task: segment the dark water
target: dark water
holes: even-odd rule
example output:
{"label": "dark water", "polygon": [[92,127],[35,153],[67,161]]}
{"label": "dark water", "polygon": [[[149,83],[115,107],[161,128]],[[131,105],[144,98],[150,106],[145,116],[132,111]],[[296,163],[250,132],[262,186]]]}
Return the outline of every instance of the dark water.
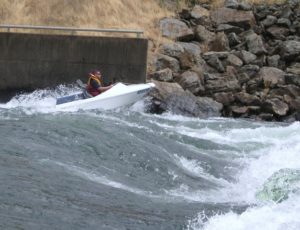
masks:
{"label": "dark water", "polygon": [[[52,112],[37,112],[25,106],[12,108],[4,104],[0,110],[0,193],[0,229],[250,229],[259,229],[260,212],[255,211],[269,206],[263,205],[255,199],[255,194],[271,173],[283,167],[297,168],[300,164],[294,161],[299,155],[299,123],[287,125],[223,119],[202,120],[170,115],[155,116],[130,108],[108,112],[99,111],[68,113]],[[283,212],[287,209],[292,210],[291,216],[299,210],[299,204],[293,208],[286,202],[287,207],[271,206],[270,214],[264,214],[270,218],[279,210]],[[296,220],[285,219],[287,226],[298,226]],[[263,170],[262,164],[268,159],[268,170]],[[257,222],[242,217],[247,213]],[[232,227],[224,228],[227,222],[232,223]],[[242,227],[238,228],[238,223],[243,223]],[[293,142],[295,147],[288,148]]]}

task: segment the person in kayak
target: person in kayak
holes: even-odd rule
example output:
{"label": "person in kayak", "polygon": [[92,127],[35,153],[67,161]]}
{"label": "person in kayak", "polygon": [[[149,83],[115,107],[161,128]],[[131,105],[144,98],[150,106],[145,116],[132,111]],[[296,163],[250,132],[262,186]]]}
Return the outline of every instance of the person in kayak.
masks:
{"label": "person in kayak", "polygon": [[94,97],[95,96],[99,95],[101,93],[106,91],[111,88],[112,88],[113,85],[106,86],[102,86],[102,76],[100,71],[99,70],[95,70],[89,73],[89,78],[87,84],[87,88],[86,86],[87,93]]}

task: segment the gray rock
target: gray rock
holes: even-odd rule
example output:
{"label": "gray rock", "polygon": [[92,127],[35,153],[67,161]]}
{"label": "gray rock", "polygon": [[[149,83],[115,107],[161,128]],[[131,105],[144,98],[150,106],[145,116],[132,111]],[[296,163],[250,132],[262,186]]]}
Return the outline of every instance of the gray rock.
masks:
{"label": "gray rock", "polygon": [[239,3],[235,0],[225,0],[224,5],[226,8],[237,9],[239,5]]}
{"label": "gray rock", "polygon": [[261,36],[258,35],[254,33],[249,35],[246,38],[246,40],[249,52],[250,52],[256,55],[259,55],[267,53],[264,43]]}
{"label": "gray rock", "polygon": [[263,103],[261,101],[257,96],[249,94],[245,92],[240,92],[233,95],[235,96],[235,100],[240,103],[244,105],[248,105],[259,106]]}
{"label": "gray rock", "polygon": [[184,49],[180,44],[176,43],[166,43],[168,44],[163,44],[160,48],[160,52],[165,55],[176,58],[180,58],[179,57],[184,51]]}
{"label": "gray rock", "polygon": [[238,8],[239,10],[250,11],[252,10],[252,6],[249,4],[245,2],[241,2],[240,4],[239,2]]}
{"label": "gray rock", "polygon": [[274,67],[278,68],[280,59],[280,55],[274,55],[272,56],[268,56],[267,59],[268,66],[273,67]]}
{"label": "gray rock", "polygon": [[168,68],[172,70],[174,72],[178,72],[180,70],[179,61],[177,59],[170,57],[166,55],[160,54],[158,54],[154,59],[154,64],[156,71],[161,70]]}
{"label": "gray rock", "polygon": [[241,11],[233,9],[225,8],[219,8],[211,13],[211,18],[213,23],[217,25],[224,24],[228,24],[241,27],[241,28],[248,29],[252,27],[256,24],[256,21],[252,11]]}
{"label": "gray rock", "polygon": [[287,66],[286,72],[296,75],[298,75],[300,79],[300,63],[298,62],[294,62],[296,63],[292,63],[288,68]]}
{"label": "gray rock", "polygon": [[194,37],[194,32],[183,22],[177,19],[171,18],[165,18],[160,21],[160,29],[162,33],[162,36],[167,37],[174,39],[176,39],[182,41],[189,41],[193,39]]}
{"label": "gray rock", "polygon": [[282,46],[281,47],[280,55],[286,60],[292,60],[296,57],[300,55],[300,43],[299,41],[295,41],[291,40],[292,41],[287,41],[283,42]]}
{"label": "gray rock", "polygon": [[285,75],[286,83],[288,84],[292,84],[298,86],[300,86],[300,77],[299,75],[291,74],[287,74]]}
{"label": "gray rock", "polygon": [[179,57],[180,65],[182,69],[189,69],[196,65],[196,66],[200,66],[203,65],[204,61],[201,57],[201,50],[198,44],[191,43],[187,43],[179,42],[178,44],[182,46],[184,50],[184,51]]}
{"label": "gray rock", "polygon": [[168,68],[161,70],[150,74],[150,78],[151,78],[155,80],[167,82],[171,82],[173,81],[173,77],[172,70]]}
{"label": "gray rock", "polygon": [[205,44],[209,44],[212,40],[213,41],[215,37],[215,33],[211,32],[208,30],[203,26],[202,25],[198,25],[195,30],[195,37],[197,41],[207,43]]}
{"label": "gray rock", "polygon": [[208,10],[204,8],[199,5],[195,5],[191,11],[191,13],[190,13],[192,18],[199,19],[203,17],[209,17],[209,13],[210,14]]}
{"label": "gray rock", "polygon": [[224,105],[224,106],[228,106],[234,102],[235,100],[234,96],[232,92],[222,92],[218,93],[215,93],[214,95],[214,99],[218,102]]}
{"label": "gray rock", "polygon": [[267,19],[265,19],[261,22],[263,26],[268,27],[272,26],[273,25],[277,22],[277,18],[275,16],[269,15],[265,18]]}
{"label": "gray rock", "polygon": [[214,39],[209,45],[209,50],[212,51],[218,51],[216,52],[224,51],[228,51],[230,50],[229,43],[228,39],[224,32],[217,32]]}
{"label": "gray rock", "polygon": [[183,73],[178,80],[178,83],[184,88],[182,89],[188,90],[195,95],[198,95],[204,93],[205,90],[202,84],[203,78],[201,81],[201,76],[198,75],[198,73],[191,71],[187,71]]}
{"label": "gray rock", "polygon": [[269,99],[264,102],[263,105],[264,110],[267,112],[273,113],[274,115],[281,116],[285,116],[289,110],[289,106],[285,103],[282,101],[276,98],[271,98],[273,99]]}
{"label": "gray rock", "polygon": [[281,70],[277,68],[271,67],[264,67],[260,69],[259,74],[258,74],[260,79],[262,79],[264,84],[265,88],[273,88],[278,85],[281,84],[285,84],[285,73]]}
{"label": "gray rock", "polygon": [[291,22],[288,18],[280,18],[279,20],[278,18],[277,25],[285,27],[290,28],[292,23]]}
{"label": "gray rock", "polygon": [[285,40],[288,35],[289,35],[290,31],[288,28],[282,27],[280,27],[275,25],[267,29],[268,36],[269,34],[272,38],[280,40]]}
{"label": "gray rock", "polygon": [[253,54],[250,52],[243,50],[242,51],[236,52],[236,54],[246,65],[249,64],[253,63],[257,58],[258,57],[254,54]]}
{"label": "gray rock", "polygon": [[260,70],[259,66],[255,65],[245,65],[239,69],[241,70],[239,71],[247,73],[247,75],[251,78],[255,77],[259,71]]}
{"label": "gray rock", "polygon": [[243,32],[243,29],[239,27],[230,25],[228,24],[222,24],[218,25],[218,26],[216,30],[218,32],[224,32],[225,34],[234,33],[238,34]]}
{"label": "gray rock", "polygon": [[225,69],[222,63],[217,56],[211,56],[210,58],[205,61],[212,67],[215,68],[218,72],[222,73],[225,72]]}
{"label": "gray rock", "polygon": [[227,58],[227,60],[226,60],[228,65],[232,65],[236,67],[241,67],[243,65],[243,61],[235,55],[233,54],[229,54]]}
{"label": "gray rock", "polygon": [[228,38],[230,48],[231,47],[233,47],[241,43],[240,39],[239,38],[236,34],[237,33],[231,33],[227,36]]}
{"label": "gray rock", "polygon": [[205,118],[211,116],[220,116],[220,110],[222,109],[222,105],[216,102],[211,99],[202,99],[195,96],[189,91],[184,91],[180,85],[176,83],[172,83],[158,82],[155,81],[156,88],[151,92],[150,97],[152,97],[152,105],[150,105],[150,112],[155,112],[160,113],[165,112],[169,112],[180,115],[198,117]]}

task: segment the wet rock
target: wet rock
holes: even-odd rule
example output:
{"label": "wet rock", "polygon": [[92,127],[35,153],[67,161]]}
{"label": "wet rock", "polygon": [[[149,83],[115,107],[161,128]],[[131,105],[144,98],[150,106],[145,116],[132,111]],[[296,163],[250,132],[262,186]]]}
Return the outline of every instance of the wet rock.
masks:
{"label": "wet rock", "polygon": [[256,195],[257,198],[264,201],[270,201],[278,203],[288,199],[291,194],[296,193],[300,190],[299,184],[300,180],[300,170],[287,168],[285,169],[281,169],[270,176],[264,184],[262,188]]}
{"label": "wet rock", "polygon": [[151,92],[150,97],[152,97],[152,103],[149,107],[150,112],[157,113],[169,112],[180,115],[198,117],[205,118],[211,116],[220,116],[220,112],[222,108],[222,105],[208,98],[201,98],[194,96],[191,92],[183,90],[179,84],[175,83],[169,83],[153,81],[156,85],[155,89]]}

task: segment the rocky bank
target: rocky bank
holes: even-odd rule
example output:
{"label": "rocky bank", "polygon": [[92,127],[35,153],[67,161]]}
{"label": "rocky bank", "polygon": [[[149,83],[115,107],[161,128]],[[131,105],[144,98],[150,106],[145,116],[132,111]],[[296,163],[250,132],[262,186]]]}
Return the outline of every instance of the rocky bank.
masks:
{"label": "rocky bank", "polygon": [[151,93],[151,102],[150,111],[156,113],[168,111],[178,114],[199,117],[217,116],[251,118],[258,120],[277,121],[291,121],[300,120],[300,5],[298,0],[291,0],[281,5],[251,5],[233,0],[227,0],[223,8],[210,10],[209,5],[197,5],[190,9],[184,9],[174,18],[165,18],[160,21],[160,27],[162,36],[170,38],[171,41],[160,46],[152,61],[151,66],[152,71],[148,74],[148,78],[156,82],[157,89]]}

